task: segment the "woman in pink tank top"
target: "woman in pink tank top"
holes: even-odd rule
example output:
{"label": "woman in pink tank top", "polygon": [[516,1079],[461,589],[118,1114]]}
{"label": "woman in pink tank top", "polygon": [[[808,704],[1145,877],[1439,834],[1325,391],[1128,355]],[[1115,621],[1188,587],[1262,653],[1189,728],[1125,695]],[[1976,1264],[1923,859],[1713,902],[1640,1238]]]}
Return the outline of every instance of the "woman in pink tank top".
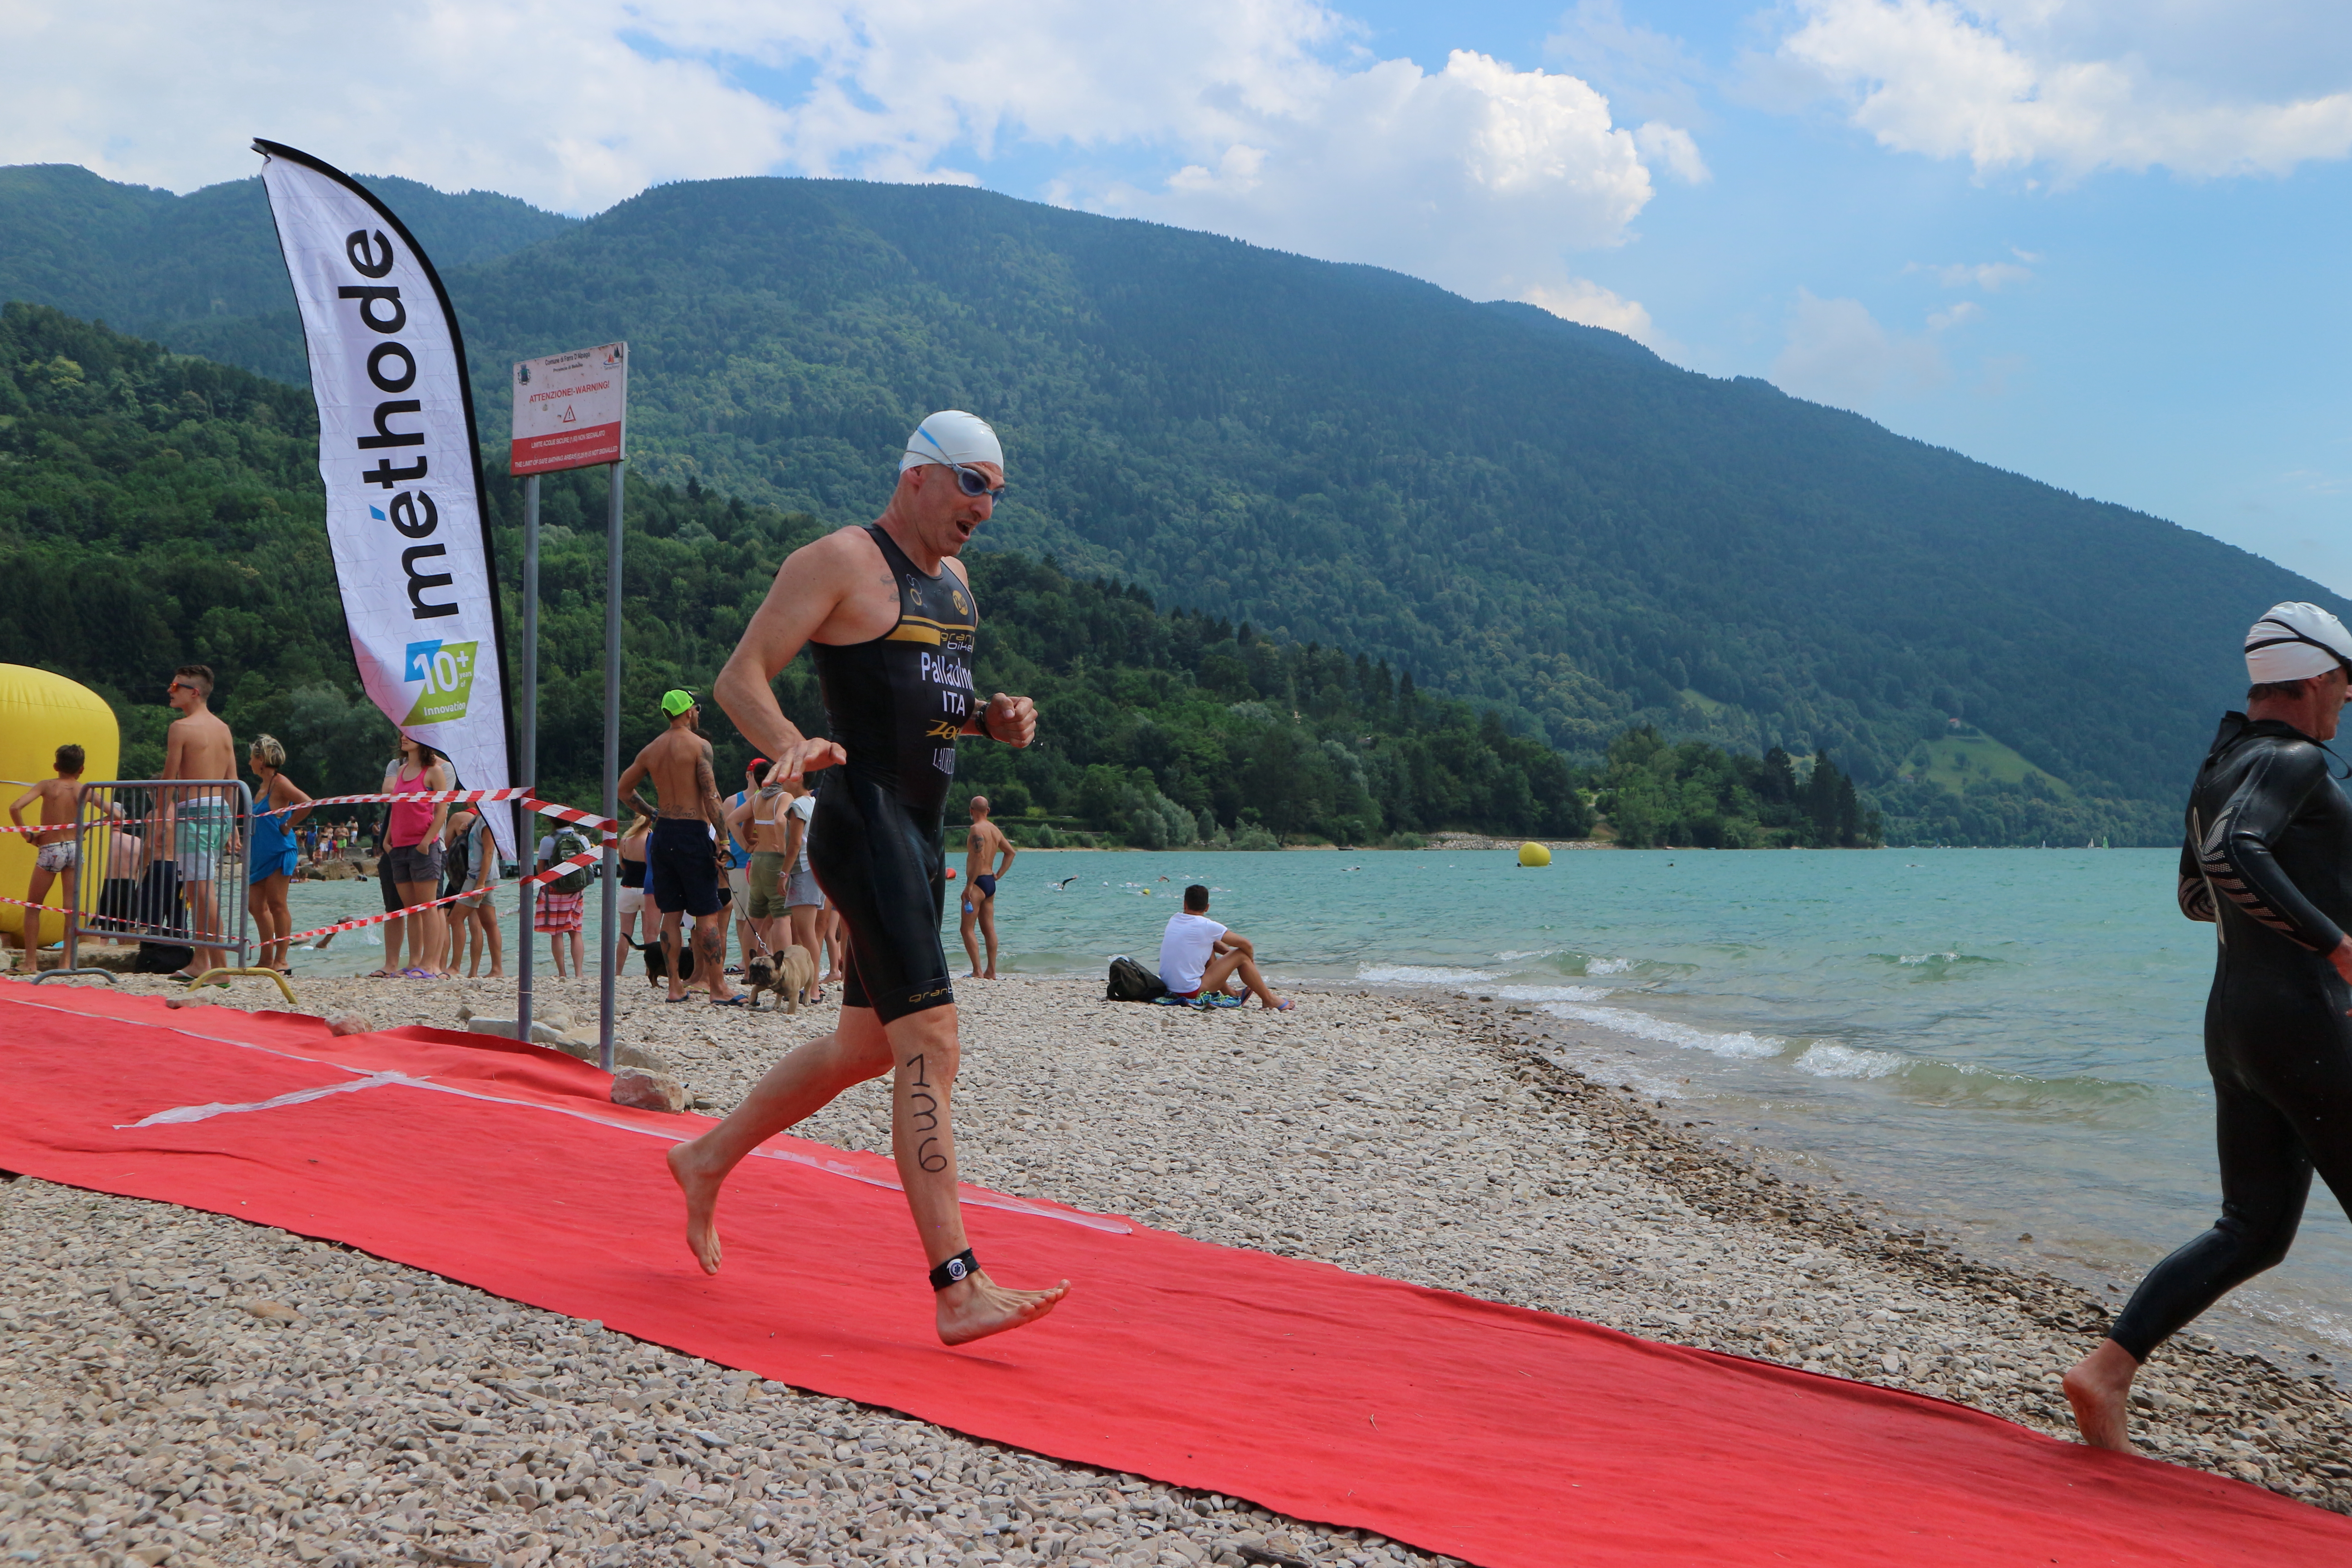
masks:
{"label": "woman in pink tank top", "polygon": [[[404,907],[415,905],[437,898],[442,873],[443,829],[449,810],[447,804],[405,799],[391,804],[386,834],[386,858]],[[387,792],[396,795],[421,795],[454,788],[451,773],[439,752],[404,734],[400,739],[401,761]],[[436,909],[405,917],[405,937],[413,965],[401,973],[406,978],[427,979],[446,975],[445,911]]]}

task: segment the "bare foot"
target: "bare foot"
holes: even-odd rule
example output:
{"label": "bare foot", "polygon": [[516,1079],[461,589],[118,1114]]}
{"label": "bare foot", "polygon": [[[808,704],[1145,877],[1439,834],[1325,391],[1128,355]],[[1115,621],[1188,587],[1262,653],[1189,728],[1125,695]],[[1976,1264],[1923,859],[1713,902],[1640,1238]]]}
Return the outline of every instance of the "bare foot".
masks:
{"label": "bare foot", "polygon": [[719,1271],[721,1258],[720,1241],[715,1224],[715,1207],[725,1173],[708,1170],[698,1158],[698,1139],[673,1146],[667,1153],[668,1169],[686,1198],[688,1211],[687,1243],[705,1273],[714,1275]]}
{"label": "bare foot", "polygon": [[2122,1452],[2137,1452],[2126,1432],[2127,1403],[2130,1386],[2139,1364],[2116,1342],[2108,1339],[2065,1373],[2062,1384],[2084,1444]]}
{"label": "bare foot", "polygon": [[947,1345],[963,1344],[1030,1323],[1048,1313],[1068,1292],[1068,1281],[1064,1279],[1049,1289],[1034,1291],[1013,1290],[994,1284],[983,1271],[975,1273],[971,1279],[939,1294],[937,1321],[940,1339]]}

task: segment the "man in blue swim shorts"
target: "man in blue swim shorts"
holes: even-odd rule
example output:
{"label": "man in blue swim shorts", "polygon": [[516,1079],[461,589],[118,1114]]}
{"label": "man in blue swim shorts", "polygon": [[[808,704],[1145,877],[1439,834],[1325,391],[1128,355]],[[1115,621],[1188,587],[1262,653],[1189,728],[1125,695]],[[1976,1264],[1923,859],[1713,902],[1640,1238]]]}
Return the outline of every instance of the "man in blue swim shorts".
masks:
{"label": "man in blue swim shorts", "polygon": [[[995,979],[999,947],[994,920],[994,902],[999,880],[1008,873],[1017,850],[1005,833],[990,819],[990,805],[984,796],[973,795],[967,805],[971,822],[967,842],[966,891],[961,900],[961,935],[972,966],[971,978]],[[985,942],[986,959],[984,970],[977,934]]]}

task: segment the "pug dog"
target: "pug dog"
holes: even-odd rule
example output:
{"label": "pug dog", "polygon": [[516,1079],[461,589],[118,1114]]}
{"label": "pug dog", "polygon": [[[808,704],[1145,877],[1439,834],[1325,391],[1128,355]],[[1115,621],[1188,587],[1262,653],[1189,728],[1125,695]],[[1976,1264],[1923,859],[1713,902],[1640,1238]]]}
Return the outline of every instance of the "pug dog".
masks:
{"label": "pug dog", "polygon": [[756,953],[747,960],[743,980],[755,1009],[761,991],[772,992],[774,998],[770,1010],[796,1014],[803,997],[812,994],[816,981],[815,967],[805,950],[794,943],[779,953]]}

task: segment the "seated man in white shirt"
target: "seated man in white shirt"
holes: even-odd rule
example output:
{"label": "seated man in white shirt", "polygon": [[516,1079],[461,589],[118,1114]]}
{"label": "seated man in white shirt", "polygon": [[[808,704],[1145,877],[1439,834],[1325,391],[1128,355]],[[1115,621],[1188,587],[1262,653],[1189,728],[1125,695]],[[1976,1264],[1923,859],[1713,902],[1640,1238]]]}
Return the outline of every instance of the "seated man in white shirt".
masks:
{"label": "seated man in white shirt", "polygon": [[1236,975],[1266,1010],[1288,1010],[1295,1005],[1271,992],[1255,965],[1253,943],[1207,917],[1209,889],[1197,883],[1185,889],[1182,911],[1171,918],[1165,930],[1160,958],[1160,980],[1172,995],[1192,999],[1211,991],[1228,991],[1230,981]]}

